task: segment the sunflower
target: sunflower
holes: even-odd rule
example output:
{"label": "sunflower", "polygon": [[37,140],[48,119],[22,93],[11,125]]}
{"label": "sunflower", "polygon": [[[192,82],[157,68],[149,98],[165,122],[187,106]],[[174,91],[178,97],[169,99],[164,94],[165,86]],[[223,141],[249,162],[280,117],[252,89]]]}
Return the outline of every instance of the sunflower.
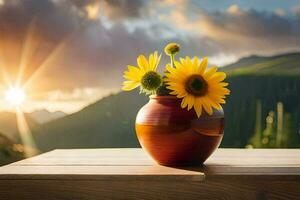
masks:
{"label": "sunflower", "polygon": [[162,80],[161,76],[157,73],[157,67],[160,61],[161,55],[159,55],[159,57],[157,52],[152,53],[154,54],[150,54],[148,61],[147,58],[143,55],[138,56],[137,61],[138,67],[128,65],[128,70],[124,72],[124,77],[128,81],[124,81],[123,84],[122,90],[127,91],[133,90],[134,89],[140,86],[141,88],[141,92],[143,92],[151,94],[155,93],[156,89],[162,84]]}
{"label": "sunflower", "polygon": [[175,66],[167,65],[167,71],[165,80],[168,86],[167,88],[171,90],[170,94],[175,95],[179,98],[182,98],[181,107],[183,108],[187,107],[188,111],[189,110],[194,107],[194,109],[198,117],[200,117],[202,112],[202,108],[211,116],[213,112],[213,108],[218,110],[222,108],[220,104],[224,104],[225,102],[224,97],[231,92],[225,87],[229,84],[222,81],[226,78],[226,74],[223,72],[217,72],[217,67],[212,67],[206,70],[207,66],[208,60],[207,58],[202,59],[201,64],[196,56],[192,60],[189,56],[184,59],[181,57],[180,62],[176,61],[174,62]]}

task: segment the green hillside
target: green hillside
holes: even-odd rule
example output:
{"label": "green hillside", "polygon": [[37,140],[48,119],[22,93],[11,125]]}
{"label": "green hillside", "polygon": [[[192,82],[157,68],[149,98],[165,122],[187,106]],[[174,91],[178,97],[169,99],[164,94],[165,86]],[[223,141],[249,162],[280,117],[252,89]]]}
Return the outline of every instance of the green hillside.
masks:
{"label": "green hillside", "polygon": [[137,95],[137,90],[130,93],[120,93],[106,97],[95,103],[90,105],[79,112],[45,124],[36,129],[33,129],[33,133],[38,146],[43,150],[48,150],[56,148],[85,148],[108,147],[134,147],[139,145],[135,135],[134,128],[135,116],[141,106],[147,101],[147,97],[141,95]]}
{"label": "green hillside", "polygon": [[0,166],[23,159],[24,159],[23,150],[23,146],[19,144],[17,145],[7,137],[1,133],[0,134]]}
{"label": "green hillside", "polygon": [[237,62],[224,67],[223,70],[227,72],[230,75],[286,75],[300,75],[300,53],[291,53],[269,57],[252,56],[243,58],[238,61]]}
{"label": "green hillside", "polygon": [[[288,54],[281,56],[275,56],[271,58],[259,57],[251,57],[242,59],[235,64],[223,68],[223,70],[228,71],[230,75],[227,80],[230,84],[231,93],[224,108],[226,117],[225,124],[225,135],[222,144],[223,147],[244,147],[249,144],[258,147],[275,147],[276,135],[280,135],[282,139],[277,147],[300,147],[300,136],[299,132],[300,120],[300,75],[298,75],[300,65],[294,64],[299,62],[300,58],[299,54]],[[85,148],[108,147],[137,147],[138,143],[135,135],[134,126],[135,117],[139,109],[147,102],[147,98],[142,95],[138,95],[138,91],[134,91],[129,93],[121,92],[117,94],[106,97],[76,113],[43,125],[33,130],[33,133],[38,146],[44,151],[57,148]],[[289,73],[273,73],[286,70],[289,69]],[[255,69],[265,70],[265,74],[254,70]],[[278,116],[282,116],[283,120],[277,123]],[[278,113],[278,105],[284,108]],[[236,73],[236,71],[243,71],[243,73]],[[244,62],[245,66],[241,66]]]}

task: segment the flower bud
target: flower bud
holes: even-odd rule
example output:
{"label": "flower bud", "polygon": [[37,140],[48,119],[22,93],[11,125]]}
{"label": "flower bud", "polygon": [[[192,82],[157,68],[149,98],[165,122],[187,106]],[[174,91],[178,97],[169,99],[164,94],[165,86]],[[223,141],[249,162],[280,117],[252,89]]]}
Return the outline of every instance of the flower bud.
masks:
{"label": "flower bud", "polygon": [[164,50],[167,55],[169,56],[177,54],[179,52],[180,48],[179,44],[175,43],[170,43],[166,45]]}

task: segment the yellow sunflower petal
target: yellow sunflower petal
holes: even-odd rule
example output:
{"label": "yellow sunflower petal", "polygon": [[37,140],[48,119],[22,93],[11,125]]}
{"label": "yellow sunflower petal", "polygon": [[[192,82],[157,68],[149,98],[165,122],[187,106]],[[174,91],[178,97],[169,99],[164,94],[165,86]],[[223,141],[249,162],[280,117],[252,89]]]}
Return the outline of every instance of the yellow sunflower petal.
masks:
{"label": "yellow sunflower petal", "polygon": [[168,73],[168,74],[165,75],[174,75],[172,74],[173,73],[175,73],[175,68],[174,68],[169,64],[166,65],[166,69],[168,72],[172,72],[172,73]]}
{"label": "yellow sunflower petal", "polygon": [[205,98],[200,99],[203,101],[203,105],[204,109],[207,113],[207,114],[212,115],[213,112],[210,102],[206,100],[208,99]]}
{"label": "yellow sunflower petal", "polygon": [[220,86],[224,87],[230,85],[226,82],[221,82],[220,84],[219,82]]}
{"label": "yellow sunflower petal", "polygon": [[185,80],[184,77],[176,76],[177,77],[171,76],[169,76],[165,74],[166,76],[164,79],[165,82],[169,82],[170,83],[174,82],[178,83],[183,84]]}
{"label": "yellow sunflower petal", "polygon": [[194,64],[194,60],[192,60],[188,55],[186,58],[186,64],[185,68],[187,69],[189,74],[196,74],[197,72],[198,66],[195,66]]}
{"label": "yellow sunflower petal", "polygon": [[208,61],[207,57],[204,57],[201,62],[200,66],[199,67],[199,74],[204,74],[205,71],[208,63]]}
{"label": "yellow sunflower petal", "polygon": [[188,95],[185,93],[180,93],[175,96],[178,98],[182,98]]}
{"label": "yellow sunflower petal", "polygon": [[215,94],[210,94],[212,93],[208,94],[208,97],[214,102],[218,104],[221,103],[222,99],[223,101],[224,96],[217,95]]}
{"label": "yellow sunflower petal", "polygon": [[201,98],[196,98],[194,104],[194,109],[199,119],[200,115],[201,117],[202,111],[202,103]]}
{"label": "yellow sunflower petal", "polygon": [[223,99],[220,99],[219,103],[224,104],[227,102]]}
{"label": "yellow sunflower petal", "polygon": [[211,76],[209,80],[210,81],[219,82],[223,81],[226,77],[226,73],[222,72],[217,72]]}
{"label": "yellow sunflower petal", "polygon": [[195,100],[194,96],[190,95],[188,95],[187,98],[188,110],[190,110],[194,105],[194,100]]}
{"label": "yellow sunflower petal", "polygon": [[128,91],[132,90],[136,88],[140,85],[139,82],[133,81],[125,81],[123,84],[122,90],[127,91]]}
{"label": "yellow sunflower petal", "polygon": [[211,91],[214,91],[216,93],[223,93],[221,94],[226,95],[230,94],[230,90],[226,88],[215,88]]}
{"label": "yellow sunflower petal", "polygon": [[206,97],[206,101],[209,102],[210,105],[214,108],[218,110],[220,110],[222,108],[220,104],[216,102],[212,99],[208,97]]}
{"label": "yellow sunflower petal", "polygon": [[177,69],[180,68],[182,68],[183,65],[181,65],[183,64],[177,61],[175,61],[174,64]]}
{"label": "yellow sunflower petal", "polygon": [[[157,67],[161,59],[162,54],[160,54],[156,60],[154,71],[155,70],[156,72],[157,68]],[[156,53],[157,53],[157,52],[156,51]]]}
{"label": "yellow sunflower petal", "polygon": [[179,58],[181,64],[186,65],[185,62],[186,64],[186,60],[183,58]]}
{"label": "yellow sunflower petal", "polygon": [[181,103],[181,107],[184,108],[188,105],[187,97],[189,96],[187,96],[183,98]]}
{"label": "yellow sunflower petal", "polygon": [[177,64],[176,68],[174,68],[170,65],[167,65],[166,68],[169,73],[164,74],[166,75],[166,77],[173,79],[171,78],[176,79],[178,79],[178,81],[184,81],[186,79],[186,75],[183,73],[182,72],[182,71],[178,69],[178,65]]}
{"label": "yellow sunflower petal", "polygon": [[205,79],[209,79],[217,70],[217,68],[218,67],[214,66],[212,67],[205,72],[204,75]]}
{"label": "yellow sunflower petal", "polygon": [[138,55],[137,61],[138,65],[140,68],[141,69],[145,71],[149,71],[149,64],[145,56],[144,55],[140,55],[139,57]]}
{"label": "yellow sunflower petal", "polygon": [[199,68],[199,60],[197,56],[194,56],[193,61],[193,73],[197,74],[196,73],[198,72]]}
{"label": "yellow sunflower petal", "polygon": [[155,59],[153,54],[150,54],[149,59],[149,70],[154,70],[155,64]]}
{"label": "yellow sunflower petal", "polygon": [[[169,86],[166,87],[171,90],[173,90],[169,93],[172,95],[174,95],[178,97],[178,98],[182,98],[188,95],[188,94],[184,88],[185,87],[180,87],[176,88]],[[172,89],[177,89],[175,90]]]}
{"label": "yellow sunflower petal", "polygon": [[138,68],[133,66],[128,65],[128,71],[125,71],[124,74],[124,78],[129,79],[127,80],[137,81],[141,79],[143,75],[143,71],[142,73],[141,69]]}

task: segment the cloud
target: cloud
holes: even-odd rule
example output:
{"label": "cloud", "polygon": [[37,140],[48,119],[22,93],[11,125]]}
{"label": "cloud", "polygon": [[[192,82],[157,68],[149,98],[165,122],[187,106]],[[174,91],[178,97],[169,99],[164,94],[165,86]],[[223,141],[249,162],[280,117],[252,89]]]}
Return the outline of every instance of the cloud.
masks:
{"label": "cloud", "polygon": [[188,32],[192,32],[199,36],[199,41],[206,39],[210,40],[211,43],[215,45],[215,53],[221,53],[235,54],[238,56],[253,54],[272,54],[290,51],[300,51],[300,19],[286,16],[277,12],[273,13],[263,11],[249,10],[244,10],[235,5],[231,5],[226,11],[208,12],[201,10],[196,11],[196,16],[193,20],[187,12],[182,12],[174,10],[169,16],[165,16],[165,19],[170,19],[169,22],[175,22],[174,26]]}
{"label": "cloud", "polygon": [[[87,1],[83,4],[78,1],[66,1],[52,0],[32,1],[5,1],[0,8],[0,52],[0,60],[14,83],[16,79],[22,58],[25,57],[23,83],[26,83],[26,92],[33,98],[26,107],[32,109],[31,103],[36,108],[47,105],[47,109],[54,110],[62,108],[67,112],[75,111],[87,104],[103,96],[120,89],[123,78],[122,74],[128,64],[135,64],[137,55],[141,53],[147,54],[164,45],[164,39],[151,36],[141,27],[137,27],[132,30],[128,30],[124,23],[113,16],[112,26],[107,28],[101,18],[97,18],[99,1]],[[97,88],[89,95],[85,92],[77,91],[87,91],[86,88]],[[139,17],[133,13],[129,14],[130,18]],[[80,94],[80,100],[75,94]],[[159,31],[158,27],[154,29]]]}
{"label": "cloud", "polygon": [[[16,78],[19,70],[20,63],[25,52],[24,76],[23,81],[30,80],[27,88],[29,93],[46,93],[36,99],[41,102],[55,102],[62,106],[64,102],[76,101],[80,105],[119,89],[122,81],[122,73],[128,64],[136,65],[136,57],[140,54],[148,54],[156,50],[162,51],[164,44],[173,41],[180,43],[182,47],[181,56],[190,55],[209,56],[213,62],[220,65],[231,62],[242,56],[253,54],[272,54],[296,50],[300,50],[300,17],[297,17],[298,9],[293,7],[293,17],[278,10],[273,13],[253,10],[244,10],[237,5],[233,5],[222,11],[209,12],[200,8],[191,1],[186,0],[172,1],[166,0],[157,2],[122,0],[88,0],[84,1],[76,0],[24,0],[0,0],[0,61],[14,80]],[[97,88],[89,95],[85,92],[87,88]],[[161,66],[167,61],[165,57]],[[28,43],[30,48],[24,48]]]}
{"label": "cloud", "polygon": [[85,18],[82,11],[71,5],[66,1],[61,1],[58,3],[46,0],[42,1],[32,0],[23,1],[19,0],[10,1],[6,0],[0,7],[0,59],[1,63],[13,80],[17,80],[18,73],[22,65],[24,65],[24,81],[33,73],[37,70],[62,40],[81,26],[85,20]]}
{"label": "cloud", "polygon": [[227,12],[232,15],[239,15],[243,12],[242,11],[239,7],[238,5],[235,4],[231,5],[229,8],[228,6]]}
{"label": "cloud", "polygon": [[189,1],[190,0],[162,0],[155,2],[157,6],[158,5],[162,7],[168,7],[172,6],[170,7],[182,8],[186,8],[187,5],[188,7]]}
{"label": "cloud", "polygon": [[100,2],[94,2],[94,3],[86,5],[85,8],[86,13],[88,18],[92,20],[97,19],[99,15],[100,10],[100,6],[101,6]]}
{"label": "cloud", "polygon": [[[105,10],[111,12],[109,17],[115,19],[118,17],[138,17],[138,11],[142,6],[142,2],[136,1],[99,1],[95,0],[81,1],[55,0],[30,0],[26,1],[18,0],[12,1],[4,0],[0,8],[0,60],[2,64],[8,72],[12,80],[16,80],[21,62],[25,65],[23,82],[34,78],[31,76],[37,74],[30,85],[38,90],[50,90],[58,87],[66,89],[77,87],[83,87],[100,84],[109,87],[114,87],[122,82],[120,77],[117,81],[112,78],[109,79],[106,77],[121,76],[120,70],[130,61],[134,61],[138,51],[149,51],[149,49],[153,49],[157,42],[148,43],[146,34],[141,30],[136,30],[131,34],[122,24],[118,22],[109,30],[104,27],[102,21],[96,20],[99,10],[99,5],[105,5]],[[27,58],[22,61],[22,56]],[[43,82],[40,84],[35,84],[38,82]]]}
{"label": "cloud", "polygon": [[[103,3],[103,11],[106,16],[110,19],[113,20],[119,20],[125,18],[123,17],[130,18],[135,18],[141,16],[143,9],[144,5],[145,7],[146,1],[142,0],[133,0],[135,1],[129,0],[105,0],[101,3]],[[144,12],[146,11],[145,9]]]}
{"label": "cloud", "polygon": [[282,8],[278,8],[274,10],[274,13],[277,15],[282,17],[286,15],[286,14],[285,10],[281,9]]}
{"label": "cloud", "polygon": [[300,18],[300,6],[295,6],[291,8],[292,13],[298,17]]}

